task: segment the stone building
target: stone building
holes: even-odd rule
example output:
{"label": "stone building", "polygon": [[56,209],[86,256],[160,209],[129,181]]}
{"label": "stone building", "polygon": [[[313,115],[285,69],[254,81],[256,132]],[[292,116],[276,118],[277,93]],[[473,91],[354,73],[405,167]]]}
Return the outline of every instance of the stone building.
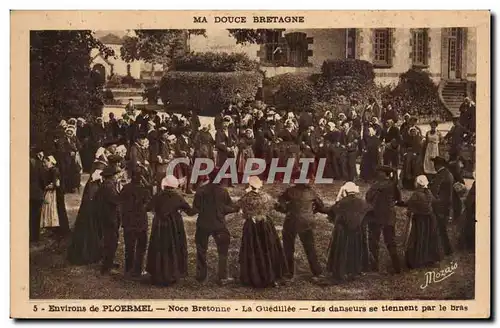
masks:
{"label": "stone building", "polygon": [[320,71],[322,63],[328,59],[340,59],[349,58],[365,60],[370,62],[375,66],[376,83],[385,85],[398,83],[399,75],[414,67],[418,67],[428,71],[435,83],[439,85],[440,96],[444,104],[452,113],[456,112],[465,95],[475,98],[476,60],[476,28],[456,28],[417,28],[413,29],[391,28],[307,29],[302,30],[290,29],[270,30],[266,32],[265,41],[262,45],[236,45],[235,39],[225,30],[207,30],[206,36],[189,36],[189,50],[196,52],[244,52],[251,58],[259,61],[262,68],[268,77],[285,73],[316,73]]}

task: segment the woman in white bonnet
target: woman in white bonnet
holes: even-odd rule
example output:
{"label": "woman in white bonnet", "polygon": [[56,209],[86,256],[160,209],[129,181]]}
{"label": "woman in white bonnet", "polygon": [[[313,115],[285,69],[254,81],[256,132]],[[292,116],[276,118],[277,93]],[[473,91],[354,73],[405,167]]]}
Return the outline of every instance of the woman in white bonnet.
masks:
{"label": "woman in white bonnet", "polygon": [[273,220],[271,215],[275,202],[271,196],[261,190],[263,183],[257,176],[251,176],[248,181],[249,186],[246,190],[246,194],[238,201],[237,205],[243,213],[244,220],[239,258],[240,270],[240,280],[242,284],[257,288],[274,287],[278,287],[278,282],[287,272],[286,263],[282,246],[281,241],[275,228]]}
{"label": "woman in white bonnet", "polygon": [[364,225],[365,216],[369,212],[370,207],[366,201],[359,196],[360,191],[358,186],[352,182],[347,182],[341,188],[337,197],[335,204],[327,211],[329,220],[334,224],[328,255],[326,270],[327,271],[332,283],[339,283],[349,279],[353,279],[364,271],[368,266],[367,264],[368,254]]}
{"label": "woman in white bonnet", "polygon": [[45,191],[44,194],[44,201],[41,212],[41,227],[50,230],[57,241],[61,241],[70,231],[69,224],[64,197],[64,192],[62,189],[62,183],[61,175],[57,166],[56,167],[57,162],[53,156],[44,157],[44,164],[47,170],[44,182]]}
{"label": "woman in white bonnet", "polygon": [[435,202],[435,198],[429,188],[429,181],[425,175],[421,175],[416,178],[415,183],[416,188],[409,199],[406,204],[408,208],[408,219],[406,245],[405,257],[407,266],[411,269],[430,266],[441,259],[439,251],[439,243],[437,230],[436,219],[433,208],[433,203]]}
{"label": "woman in white bonnet", "polygon": [[174,175],[167,175],[161,182],[161,191],[155,195],[146,210],[154,212],[154,216],[147,254],[147,261],[146,270],[151,276],[151,282],[156,285],[163,286],[167,286],[175,283],[188,275],[188,261],[187,240],[181,211],[190,216],[196,213],[186,201],[182,195],[176,190],[179,186],[179,181]]}

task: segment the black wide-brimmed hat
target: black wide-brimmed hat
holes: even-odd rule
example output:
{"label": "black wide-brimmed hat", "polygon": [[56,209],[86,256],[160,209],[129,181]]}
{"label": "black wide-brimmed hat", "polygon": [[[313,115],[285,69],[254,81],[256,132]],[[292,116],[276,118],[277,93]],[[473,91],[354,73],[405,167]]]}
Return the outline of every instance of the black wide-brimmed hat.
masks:
{"label": "black wide-brimmed hat", "polygon": [[447,163],[446,159],[440,156],[435,156],[437,157],[434,157],[430,160],[435,164],[437,164],[446,165]]}
{"label": "black wide-brimmed hat", "polygon": [[385,165],[382,165],[377,167],[377,171],[386,173],[387,174],[391,174],[395,172],[395,169],[389,166]]}
{"label": "black wide-brimmed hat", "polygon": [[110,177],[115,175],[119,173],[120,171],[116,166],[110,165],[112,166],[108,166],[101,172],[101,176],[104,177]]}
{"label": "black wide-brimmed hat", "polygon": [[116,139],[108,139],[103,142],[103,147],[107,148],[108,147],[113,145],[117,145],[120,144],[120,140]]}
{"label": "black wide-brimmed hat", "polygon": [[118,163],[122,161],[122,157],[116,154],[113,154],[107,157],[109,163]]}

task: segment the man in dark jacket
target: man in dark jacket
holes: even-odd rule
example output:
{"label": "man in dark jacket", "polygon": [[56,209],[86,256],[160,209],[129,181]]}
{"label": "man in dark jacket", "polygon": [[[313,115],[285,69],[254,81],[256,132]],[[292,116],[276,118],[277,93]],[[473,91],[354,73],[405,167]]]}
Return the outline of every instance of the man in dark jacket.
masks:
{"label": "man in dark jacket", "polygon": [[230,240],[230,234],[227,228],[225,218],[226,215],[238,211],[237,207],[233,202],[227,190],[219,184],[213,182],[214,174],[211,174],[211,182],[198,188],[194,197],[193,208],[198,214],[196,225],[195,239],[197,254],[196,279],[200,282],[205,282],[207,278],[207,253],[209,237],[213,237],[217,247],[218,259],[218,279],[220,284],[225,284],[233,280],[228,277],[227,263]]}
{"label": "man in dark jacket", "polygon": [[383,141],[385,145],[385,149],[383,155],[383,159],[384,165],[389,166],[396,170],[399,166],[399,149],[401,142],[401,137],[399,129],[395,126],[395,122],[391,119],[388,119],[386,123],[386,128],[382,132],[381,136]]}
{"label": "man in dark jacket", "polygon": [[348,181],[353,181],[357,176],[356,163],[356,159],[358,154],[359,146],[359,140],[360,136],[356,129],[352,129],[352,122],[348,120],[343,122],[343,130],[341,134],[341,144],[345,150],[344,171],[347,175],[346,177]]}
{"label": "man in dark jacket", "polygon": [[229,117],[224,117],[223,129],[216,131],[215,138],[215,146],[217,150],[216,168],[221,168],[225,162],[229,158],[235,158],[236,145],[237,141],[237,137],[231,129],[229,129],[230,119]]}
{"label": "man in dark jacket", "polygon": [[39,148],[34,149],[35,156],[30,159],[30,242],[36,242],[39,240],[40,232],[40,227],[41,211],[44,199],[44,174],[45,170],[43,165],[44,155],[43,150]]}
{"label": "man in dark jacket", "polygon": [[101,224],[103,237],[103,257],[102,261],[101,274],[116,273],[111,270],[117,266],[113,264],[118,243],[119,233],[119,229],[121,218],[119,192],[117,187],[118,181],[118,176],[120,172],[115,166],[107,166],[101,174],[104,179],[95,196],[96,215],[99,215],[98,220]]}
{"label": "man in dark jacket", "polygon": [[461,154],[464,142],[467,138],[470,133],[465,127],[460,124],[458,117],[453,117],[453,125],[449,132],[446,135],[444,139],[450,144],[449,149],[449,154],[450,160],[455,160],[462,155]]}
{"label": "man in dark jacket", "polygon": [[151,197],[149,189],[142,184],[141,171],[133,171],[132,178],[130,183],[125,185],[120,194],[120,198],[122,218],[122,225],[124,234],[125,248],[125,274],[134,277],[140,277],[142,273],[144,255],[146,250],[147,244],[148,220],[146,207]]}
{"label": "man in dark jacket", "polygon": [[372,271],[379,271],[379,247],[380,235],[382,234],[387,248],[392,261],[394,272],[401,273],[401,267],[395,240],[395,222],[396,220],[395,205],[401,201],[401,194],[394,177],[397,173],[391,167],[383,166],[378,168],[379,174],[377,182],[370,187],[365,196],[367,202],[371,205],[373,209],[370,214],[369,229],[370,234],[369,239],[369,247],[373,256]]}
{"label": "man in dark jacket", "polygon": [[447,225],[451,218],[451,211],[453,207],[452,205],[453,185],[454,181],[453,176],[446,166],[446,160],[439,156],[432,159],[437,172],[430,185],[430,189],[437,200],[435,206],[435,210],[437,221],[438,232],[441,239],[444,252],[447,256],[452,254],[452,250],[451,244],[447,232]]}
{"label": "man in dark jacket", "polygon": [[317,257],[314,242],[314,236],[313,231],[314,223],[313,221],[315,212],[325,213],[324,204],[315,191],[309,184],[297,184],[286,189],[284,193],[279,196],[277,210],[286,214],[282,232],[283,238],[283,246],[287,263],[291,277],[293,279],[294,269],[294,264],[295,242],[296,236],[298,235],[303,245],[314,280],[321,278],[322,269]]}

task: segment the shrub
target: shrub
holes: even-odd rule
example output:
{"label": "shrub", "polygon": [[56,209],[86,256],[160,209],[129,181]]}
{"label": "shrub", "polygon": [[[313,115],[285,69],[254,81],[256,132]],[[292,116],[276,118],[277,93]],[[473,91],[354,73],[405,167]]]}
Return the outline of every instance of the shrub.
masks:
{"label": "shrub", "polygon": [[173,63],[173,70],[180,71],[205,72],[225,72],[248,71],[253,71],[258,69],[258,64],[256,61],[252,60],[244,53],[222,53],[206,52],[204,53],[191,53],[182,57],[176,58]]}
{"label": "shrub", "polygon": [[321,73],[323,78],[327,80],[332,79],[336,79],[340,77],[348,77],[355,78],[363,82],[369,83],[374,81],[375,76],[373,68],[373,65],[369,62],[362,60],[349,59],[345,60],[327,60],[322,64]]}
{"label": "shrub", "polygon": [[163,78],[160,84],[160,96],[164,104],[168,103],[170,107],[181,110],[190,109],[198,111],[204,115],[212,115],[219,112],[225,107],[236,100],[238,92],[243,99],[253,99],[263,78],[262,74],[256,71],[252,72],[189,72],[169,71]]}
{"label": "shrub", "polygon": [[289,73],[285,73],[265,80],[264,85],[264,96],[266,102],[274,104],[277,108],[290,110],[294,111],[298,111],[304,108],[309,108],[314,102],[316,98],[316,93],[313,84],[309,75]]}
{"label": "shrub", "polygon": [[377,88],[373,82],[370,83],[364,82],[356,78],[348,77],[340,77],[328,79],[321,77],[315,81],[315,87],[317,94],[318,100],[322,102],[329,103],[336,107],[338,112],[341,111],[346,112],[355,104],[356,108],[360,109],[373,102],[373,99],[379,101],[379,94]]}
{"label": "shrub", "polygon": [[389,94],[384,97],[385,102],[391,102],[393,105],[401,114],[408,113],[412,115],[429,116],[437,116],[445,119],[449,114],[439,99],[438,88],[432,80],[428,72],[418,69],[411,69],[400,75],[399,83]]}

